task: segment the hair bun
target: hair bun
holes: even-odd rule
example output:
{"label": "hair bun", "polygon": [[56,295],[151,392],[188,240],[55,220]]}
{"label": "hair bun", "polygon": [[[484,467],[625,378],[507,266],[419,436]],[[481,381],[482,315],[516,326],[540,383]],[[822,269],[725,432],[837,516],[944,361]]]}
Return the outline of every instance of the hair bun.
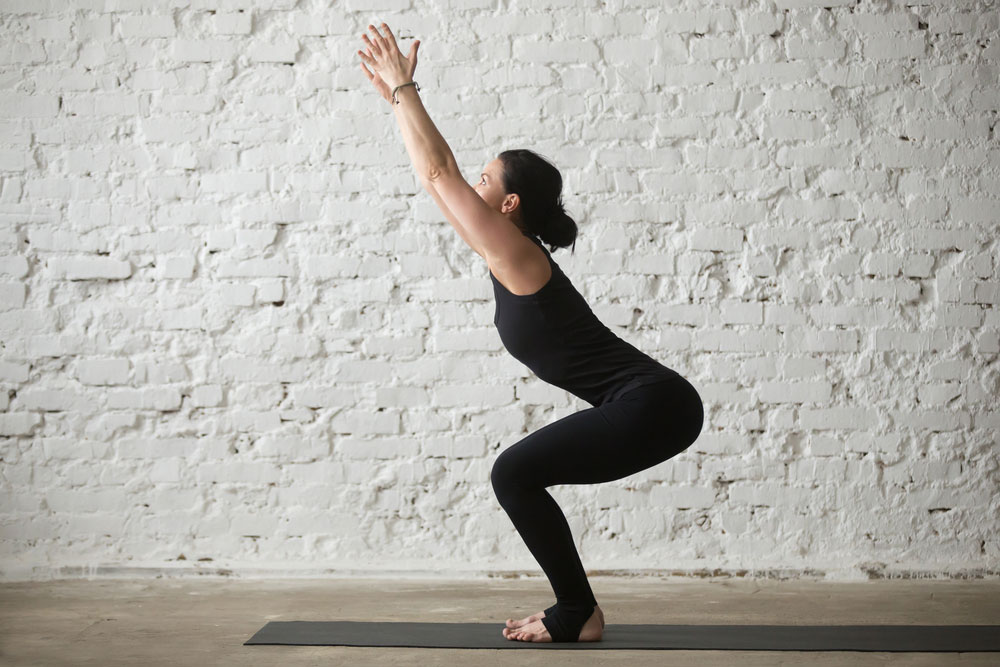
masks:
{"label": "hair bun", "polygon": [[562,191],[563,181],[558,169],[545,157],[527,149],[510,149],[502,152],[497,156],[503,165],[502,179],[504,192],[517,194],[521,199],[523,210],[521,219],[526,229],[539,233],[552,248],[569,247],[574,243],[578,232],[577,224],[563,206]]}

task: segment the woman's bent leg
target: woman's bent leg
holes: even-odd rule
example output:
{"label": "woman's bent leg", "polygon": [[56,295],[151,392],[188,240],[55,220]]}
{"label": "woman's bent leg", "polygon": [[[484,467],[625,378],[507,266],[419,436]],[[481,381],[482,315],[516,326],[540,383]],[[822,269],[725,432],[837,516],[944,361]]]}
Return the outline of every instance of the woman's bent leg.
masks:
{"label": "woman's bent leg", "polygon": [[684,380],[684,385],[673,383],[637,388],[615,401],[569,415],[530,434],[501,453],[491,470],[491,481],[499,502],[551,583],[557,601],[542,620],[554,641],[577,641],[580,630],[597,605],[565,516],[546,488],[557,484],[591,484],[615,480],[648,468],[670,458],[689,446],[701,429],[702,412],[701,401]]}

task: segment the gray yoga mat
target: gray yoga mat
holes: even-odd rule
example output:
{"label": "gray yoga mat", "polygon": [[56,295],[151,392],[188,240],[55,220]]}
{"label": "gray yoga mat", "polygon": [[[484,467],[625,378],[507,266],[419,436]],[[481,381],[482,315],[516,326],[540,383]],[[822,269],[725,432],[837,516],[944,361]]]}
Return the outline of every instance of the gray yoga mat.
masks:
{"label": "gray yoga mat", "polygon": [[624,649],[745,650],[919,652],[1000,652],[1000,625],[856,625],[808,626],[784,625],[691,625],[607,624],[600,642],[528,642],[508,640],[501,635],[504,623],[367,622],[359,621],[270,621],[243,645],[331,645],[347,646],[488,649],[571,649],[594,650]]}

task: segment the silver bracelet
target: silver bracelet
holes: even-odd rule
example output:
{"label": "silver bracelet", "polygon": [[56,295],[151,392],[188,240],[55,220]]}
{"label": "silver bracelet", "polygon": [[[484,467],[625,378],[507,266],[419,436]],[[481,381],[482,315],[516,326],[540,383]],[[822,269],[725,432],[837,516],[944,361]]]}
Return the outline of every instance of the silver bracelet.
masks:
{"label": "silver bracelet", "polygon": [[419,91],[420,87],[415,81],[411,81],[400,85],[394,88],[392,95],[392,99],[393,103],[397,104],[401,103],[396,99],[396,93],[400,88],[411,85],[415,86],[417,91]]}

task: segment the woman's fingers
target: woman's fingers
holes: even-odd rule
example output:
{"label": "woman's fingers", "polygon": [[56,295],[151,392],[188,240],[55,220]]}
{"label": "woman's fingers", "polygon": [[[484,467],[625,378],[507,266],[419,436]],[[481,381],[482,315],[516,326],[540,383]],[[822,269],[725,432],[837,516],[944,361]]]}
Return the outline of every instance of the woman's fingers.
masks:
{"label": "woman's fingers", "polygon": [[364,63],[360,63],[361,66],[367,78],[371,81],[374,79],[374,76],[367,68]]}
{"label": "woman's fingers", "polygon": [[411,77],[415,69],[417,61],[417,54],[418,48],[420,44],[419,39],[411,45],[409,61],[410,65],[410,72]]}
{"label": "woman's fingers", "polygon": [[386,40],[389,45],[397,50],[398,50],[398,46],[396,43],[395,38],[388,25],[382,22],[382,27],[385,31],[387,35]]}
{"label": "woman's fingers", "polygon": [[[385,32],[385,36],[372,24],[367,25],[371,35],[366,33],[361,36],[368,47],[369,52],[367,56],[359,50],[360,55],[374,70],[377,65],[384,64],[383,59],[388,58],[392,61],[394,53],[402,56],[391,30],[386,23],[380,23],[381,27]],[[420,42],[415,42],[411,45],[410,56],[408,62],[408,67],[411,77],[416,63],[416,51]]]}
{"label": "woman's fingers", "polygon": [[374,34],[374,40],[380,49],[388,50],[388,48],[385,39],[379,32],[375,26],[370,24],[368,27]]}
{"label": "woman's fingers", "polygon": [[378,45],[369,39],[366,33],[363,38],[373,53],[381,55],[381,50]]}

